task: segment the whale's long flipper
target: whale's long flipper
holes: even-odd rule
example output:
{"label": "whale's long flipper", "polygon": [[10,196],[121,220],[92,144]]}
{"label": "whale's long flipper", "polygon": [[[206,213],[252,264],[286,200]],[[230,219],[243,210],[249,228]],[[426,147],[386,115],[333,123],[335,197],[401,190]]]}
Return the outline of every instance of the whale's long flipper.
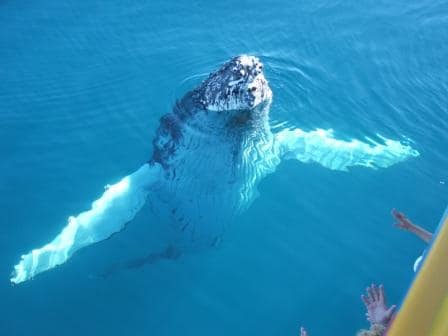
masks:
{"label": "whale's long flipper", "polygon": [[135,172],[125,177],[117,183],[109,186],[100,198],[93,202],[91,209],[69,218],[68,223],[56,238],[44,246],[33,250],[22,257],[19,263],[15,265],[11,281],[16,284],[27,280],[44,271],[48,270],[65,262],[78,250],[84,247],[108,238],[113,234],[123,229],[126,223],[133,219],[136,214],[142,207],[152,184],[157,181],[161,173],[160,165],[145,164]]}
{"label": "whale's long flipper", "polygon": [[334,138],[332,130],[327,130],[319,129],[308,132],[298,129],[288,130],[283,130],[276,134],[275,143],[275,148],[281,157],[288,159],[296,159],[302,162],[316,162],[329,169],[336,170],[347,171],[349,167],[356,166],[363,166],[373,168],[385,168],[411,157],[419,156],[419,152],[407,145],[405,145],[398,141],[382,138],[384,143],[373,142],[370,144],[362,142],[358,140],[345,141]]}

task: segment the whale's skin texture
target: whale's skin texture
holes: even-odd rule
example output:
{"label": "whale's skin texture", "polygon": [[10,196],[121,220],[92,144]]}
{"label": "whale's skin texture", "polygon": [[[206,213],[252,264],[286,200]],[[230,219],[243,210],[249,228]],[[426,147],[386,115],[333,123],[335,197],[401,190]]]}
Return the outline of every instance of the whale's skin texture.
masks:
{"label": "whale's skin texture", "polygon": [[153,155],[150,162],[160,164],[164,169],[163,178],[157,183],[151,196],[152,209],[162,217],[170,219],[177,236],[181,243],[199,248],[215,244],[219,239],[230,221],[249,206],[257,194],[256,187],[260,180],[267,174],[274,171],[280,159],[273,151],[274,136],[269,127],[269,110],[272,97],[272,92],[262,70],[263,66],[259,59],[251,56],[241,56],[232,59],[216,72],[211,74],[198,88],[189,92],[176,104],[171,113],[162,117],[153,142]]}
{"label": "whale's skin texture", "polygon": [[257,194],[257,185],[263,177],[274,171],[280,160],[273,149],[274,137],[268,126],[268,117],[269,103],[244,112],[222,114],[200,109],[183,120],[177,116],[185,105],[178,106],[171,115],[164,116],[154,142],[154,154],[151,161],[159,164],[164,167],[162,179],[155,185],[150,197],[153,210],[164,218],[169,218],[183,244],[193,243],[194,247],[199,248],[216,243],[232,219],[250,206]]}

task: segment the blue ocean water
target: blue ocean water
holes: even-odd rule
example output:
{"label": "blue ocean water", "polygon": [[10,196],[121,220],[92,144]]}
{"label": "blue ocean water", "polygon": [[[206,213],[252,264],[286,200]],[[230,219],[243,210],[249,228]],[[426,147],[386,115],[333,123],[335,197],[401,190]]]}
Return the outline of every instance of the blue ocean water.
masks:
{"label": "blue ocean water", "polygon": [[[391,302],[400,302],[412,278],[412,263],[425,247],[420,241],[393,228],[389,213],[392,206],[402,210],[417,223],[434,230],[447,204],[448,91],[448,5],[443,1],[352,1],[348,2],[240,1],[164,1],[65,2],[43,1],[6,1],[0,4],[0,210],[0,335],[294,335],[300,325],[306,325],[312,335],[350,335],[367,324],[359,296],[369,283],[384,283]],[[153,137],[161,116],[170,111],[175,101],[230,57],[243,53],[260,56],[274,95],[270,118],[273,125],[295,125],[305,130],[333,128],[340,139],[376,137],[378,133],[390,139],[408,140],[422,155],[381,171],[357,167],[347,172],[330,171],[318,165],[286,161],[260,184],[260,197],[228,230],[218,248],[119,273],[102,280],[95,275],[114,263],[146,253],[145,227],[151,224],[151,210],[145,207],[125,231],[102,243],[78,252],[68,263],[18,286],[10,286],[9,276],[20,255],[47,242],[65,226],[67,216],[86,209],[106,185],[136,169],[150,157]]]}

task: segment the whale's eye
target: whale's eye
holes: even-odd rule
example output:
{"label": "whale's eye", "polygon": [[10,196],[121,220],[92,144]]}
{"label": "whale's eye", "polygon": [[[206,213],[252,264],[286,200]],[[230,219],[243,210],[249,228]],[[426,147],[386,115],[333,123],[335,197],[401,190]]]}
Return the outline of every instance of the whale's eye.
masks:
{"label": "whale's eye", "polygon": [[252,92],[254,92],[258,89],[256,87],[252,87],[247,89],[249,90],[247,91]]}

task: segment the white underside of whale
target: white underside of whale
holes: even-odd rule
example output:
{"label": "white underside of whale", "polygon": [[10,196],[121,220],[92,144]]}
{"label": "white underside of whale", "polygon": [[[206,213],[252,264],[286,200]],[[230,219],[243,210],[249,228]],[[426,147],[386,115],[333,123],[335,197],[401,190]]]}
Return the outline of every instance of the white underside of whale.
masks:
{"label": "white underside of whale", "polygon": [[31,279],[37,274],[55,267],[67,261],[75,252],[84,247],[106,239],[123,228],[126,223],[131,221],[144,204],[150,187],[160,176],[160,167],[145,164],[138,170],[132,174],[127,176],[115,184],[106,186],[106,190],[100,198],[93,202],[90,210],[83,212],[76,216],[69,217],[68,223],[56,237],[49,243],[22,256],[20,262],[15,266],[11,282],[15,284]]}
{"label": "white underside of whale", "polygon": [[353,139],[349,141],[339,140],[334,137],[334,133],[332,129],[318,129],[308,132],[297,128],[291,130],[287,129],[280,131],[276,136],[276,146],[280,156],[287,159],[295,159],[304,163],[315,162],[331,170],[348,171],[349,167],[361,166],[376,169],[389,167],[410,157],[415,157],[419,155],[419,152],[408,145],[404,144],[399,141],[387,139],[379,135],[377,136],[382,139],[383,143],[378,142],[368,139],[370,143],[363,142],[357,139]]}

